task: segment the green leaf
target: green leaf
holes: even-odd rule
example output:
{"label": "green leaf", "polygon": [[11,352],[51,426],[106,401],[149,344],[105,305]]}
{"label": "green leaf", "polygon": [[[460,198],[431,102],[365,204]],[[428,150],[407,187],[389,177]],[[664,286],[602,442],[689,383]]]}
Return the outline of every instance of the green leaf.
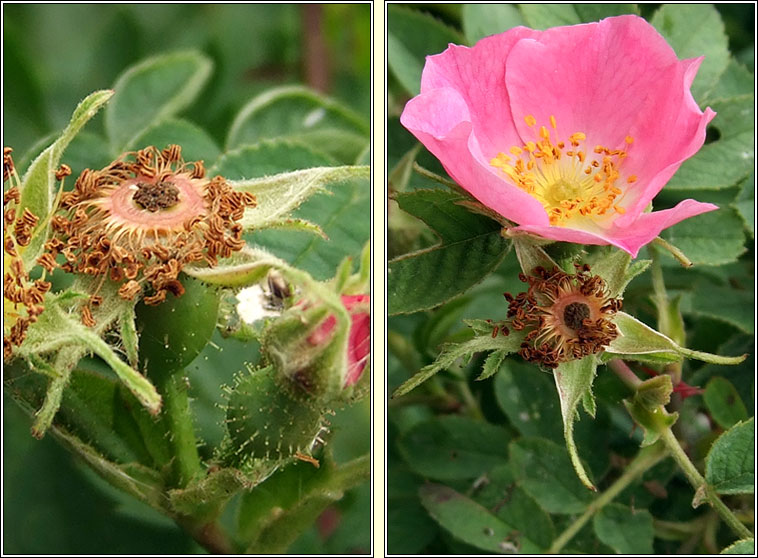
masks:
{"label": "green leaf", "polygon": [[481,335],[460,344],[447,344],[442,346],[441,351],[435,362],[422,368],[418,373],[397,388],[391,397],[399,397],[409,392],[441,370],[451,367],[459,358],[465,358],[477,352],[498,350],[510,353],[515,352],[519,349],[524,336],[522,332],[513,331],[507,336],[498,335],[494,338],[490,335]]}
{"label": "green leaf", "polygon": [[573,5],[582,22],[594,22],[605,18],[610,17],[628,14],[632,14],[639,15],[639,9],[636,4],[604,3],[595,4],[593,3],[579,3]]}
{"label": "green leaf", "polygon": [[726,429],[730,428],[738,422],[747,420],[748,416],[746,408],[739,394],[733,384],[723,377],[715,376],[708,381],[703,398],[706,406],[712,417],[721,427]]}
{"label": "green leaf", "polygon": [[528,26],[534,29],[543,30],[552,27],[578,24],[582,22],[574,6],[570,4],[519,4],[523,16]]}
{"label": "green leaf", "polygon": [[713,121],[713,125],[720,131],[720,139],[725,139],[730,138],[744,132],[754,133],[753,126],[755,111],[755,100],[753,94],[743,94],[727,98],[716,99],[710,103],[711,108],[717,113],[717,117]]}
{"label": "green leaf", "polygon": [[551,441],[540,438],[525,437],[510,443],[511,468],[521,487],[537,501],[544,510],[556,514],[571,514],[583,512],[593,498],[592,494],[579,480],[573,470],[571,460],[565,448]]}
{"label": "green leaf", "polygon": [[578,405],[586,397],[592,397],[591,393],[592,385],[595,376],[598,363],[594,355],[589,355],[579,360],[575,360],[560,364],[553,373],[561,405],[561,410],[564,426],[564,435],[571,462],[577,474],[586,487],[592,490],[597,490],[589,478],[580,459],[573,436],[574,422],[579,419]]}
{"label": "green leaf", "polygon": [[752,239],[755,235],[754,229],[755,213],[755,175],[754,171],[739,185],[740,190],[731,207],[735,210],[742,220],[745,227]]}
{"label": "green leaf", "polygon": [[57,438],[71,451],[83,460],[110,484],[126,492],[159,511],[166,513],[165,500],[163,493],[163,479],[157,471],[141,465],[134,463],[120,465],[107,460],[90,446],[71,435],[57,428],[52,430]]}
{"label": "green leaf", "polygon": [[722,550],[720,554],[732,554],[751,555],[755,554],[755,545],[754,538],[749,538],[738,541],[734,543]]}
{"label": "green leaf", "polygon": [[738,423],[718,438],[714,443],[706,458],[705,477],[707,482],[720,494],[737,494],[754,493],[754,420],[752,416],[748,421]]}
{"label": "green leaf", "polygon": [[709,317],[731,325],[746,333],[752,334],[754,330],[754,295],[752,291],[718,286],[705,282],[697,284],[693,293],[685,293],[682,298],[682,313],[689,315]]}
{"label": "green leaf", "polygon": [[[753,138],[754,134],[752,130],[733,135],[705,145],[691,158],[684,161],[676,173],[666,185],[667,191],[682,190],[718,190],[731,187],[746,177],[754,166]],[[691,222],[691,218],[684,223]],[[705,215],[712,215],[712,212]]]}
{"label": "green leaf", "polygon": [[501,410],[507,415],[510,422],[523,436],[540,436],[556,442],[562,441],[563,437],[557,426],[562,421],[558,398],[555,393],[554,381],[549,374],[545,373],[535,366],[512,359],[508,359],[495,379],[494,386],[495,396]]}
{"label": "green leaf", "polygon": [[710,103],[722,99],[728,99],[744,95],[752,95],[754,90],[754,76],[745,66],[734,59],[730,57],[728,64],[717,83],[708,93],[706,102]]}
{"label": "green leaf", "polygon": [[626,506],[615,503],[610,503],[599,510],[593,519],[594,530],[599,540],[612,548],[619,554],[652,554],[654,533],[652,515],[646,510],[634,510]]}
{"label": "green leaf", "polygon": [[370,126],[362,117],[343,105],[316,92],[300,86],[287,86],[269,90],[256,97],[243,107],[234,120],[229,130],[226,143],[227,151],[267,139],[288,138],[326,152],[343,163],[353,163],[364,149],[369,140]]}
{"label": "green leaf", "polygon": [[467,199],[458,193],[439,189],[441,190],[416,190],[412,192],[395,194],[393,198],[401,209],[427,224],[445,244],[465,241],[472,237],[486,234],[500,229],[499,224],[492,220],[473,213],[457,203]]}
{"label": "green leaf", "polygon": [[609,344],[603,357],[605,361],[618,356],[629,359],[651,362],[678,362],[684,357],[717,364],[737,364],[743,361],[746,355],[735,357],[720,356],[681,347],[665,336],[633,317],[623,312],[619,312],[614,316],[613,321],[619,331],[619,336]]}
{"label": "green leaf", "polygon": [[133,145],[137,137],[150,127],[188,107],[195,99],[211,74],[212,62],[204,55],[196,51],[186,51],[160,55],[146,59],[128,69],[118,77],[114,85],[115,96],[105,113],[105,127],[113,152],[120,153],[129,145]]}
{"label": "green leaf", "polygon": [[652,412],[661,407],[669,404],[671,395],[673,392],[673,387],[671,377],[667,374],[660,374],[641,382],[636,388],[636,392],[634,396],[635,401],[648,411]]}
{"label": "green leaf", "polygon": [[[248,180],[265,178],[284,173],[317,167],[328,167],[336,164],[336,159],[305,144],[294,140],[279,138],[270,140],[265,140],[253,145],[247,145],[223,154],[208,172],[209,175],[219,174],[231,181],[238,181],[243,183]],[[286,196],[282,196],[280,202],[286,202]]]}
{"label": "green leaf", "polygon": [[484,37],[500,33],[517,26],[523,25],[524,21],[516,5],[510,4],[463,4],[462,11],[462,25],[467,44],[472,45]]}
{"label": "green leaf", "polygon": [[518,486],[510,465],[505,463],[492,469],[481,479],[485,480],[473,492],[472,498],[518,532],[521,538],[529,540],[540,549],[548,549],[555,537],[555,528],[550,515],[543,510],[534,499]]}
{"label": "green leaf", "polygon": [[[252,231],[251,242],[263,246],[295,266],[305,270],[322,280],[332,277],[335,269],[347,255],[359,262],[365,243],[370,239],[370,187],[368,167],[334,167],[332,168],[309,169],[283,175],[271,180],[262,179],[255,184],[263,194],[271,193],[271,201],[279,200],[279,207],[273,202],[269,207],[270,211],[263,216],[268,220],[267,227],[286,225],[290,218],[298,219],[300,223],[319,223],[323,235],[315,237],[312,226],[308,233],[273,230]],[[271,217],[281,215],[281,210],[297,203],[296,195],[307,197],[324,185],[328,185],[323,195],[310,196],[290,217],[285,216],[277,222]],[[276,184],[292,190],[293,198],[288,198],[271,190]],[[242,222],[247,224],[256,219],[257,208],[248,211]]]}
{"label": "green leaf", "polygon": [[[275,175],[269,177],[233,182],[232,185],[236,190],[249,192],[255,194],[258,204],[255,208],[248,210],[241,222],[246,229],[259,229],[284,220],[307,199],[317,192],[324,192],[325,185],[338,184],[357,179],[369,179],[369,167],[347,167],[319,167]],[[319,221],[326,224],[328,220],[323,218]],[[346,184],[343,189],[349,189]]]}
{"label": "green leaf", "polygon": [[282,554],[297,536],[313,524],[328,505],[342,498],[345,491],[367,481],[370,477],[370,456],[366,455],[337,467],[328,459],[322,459],[321,467],[314,472],[302,473],[305,468],[314,469],[312,465],[305,463],[286,468],[246,495],[239,512],[240,533],[246,533],[245,540],[249,542],[247,553]]}
{"label": "green leaf", "polygon": [[214,163],[220,154],[220,150],[215,141],[206,131],[190,121],[177,118],[168,118],[150,126],[133,141],[127,148],[137,150],[152,145],[162,149],[170,144],[180,145],[182,149],[182,156],[185,161],[203,161],[207,167]]}
{"label": "green leaf", "polygon": [[28,208],[39,220],[28,246],[19,248],[26,269],[31,269],[41,252],[49,230],[49,219],[57,193],[55,173],[59,167],[62,155],[68,145],[84,126],[114,94],[110,89],[92,93],[81,102],[74,111],[69,123],[52,145],[43,151],[31,164],[21,180],[19,204],[16,211],[19,216]]}
{"label": "green leaf", "polygon": [[387,8],[387,46],[388,68],[410,95],[417,95],[420,90],[421,75],[426,56],[440,53],[447,48],[449,43],[461,44],[465,41],[460,34],[434,18],[425,13],[389,4]]}
{"label": "green leaf", "polygon": [[429,483],[419,489],[422,504],[436,521],[458,539],[477,548],[497,553],[514,553],[518,551],[526,553],[537,552],[541,550],[529,540],[519,536],[517,531],[477,503],[447,486]]}
{"label": "green leaf", "polygon": [[484,422],[456,416],[443,416],[436,419],[420,423],[402,435],[398,442],[398,447],[406,462],[414,472],[426,477],[439,480],[473,479],[479,477],[488,470],[507,460],[510,437],[505,429]]}
{"label": "green leaf", "polygon": [[704,98],[709,90],[713,88],[729,62],[728,40],[724,30],[724,25],[718,12],[713,5],[699,4],[665,4],[654,13],[651,22],[671,45],[680,59],[705,56],[692,86],[693,95],[696,100]]}
{"label": "green leaf", "polygon": [[404,255],[391,260],[388,265],[389,314],[411,313],[435,307],[461,294],[480,282],[500,264],[511,243],[501,236],[499,224],[486,217],[472,213],[455,203],[463,199],[458,194],[441,190],[418,190],[410,193],[397,194],[396,199],[401,208],[428,224],[442,241],[437,245]]}
{"label": "green leaf", "polygon": [[105,378],[93,372],[77,369],[72,372],[70,381],[63,394],[61,408],[56,418],[56,424],[64,427],[69,432],[82,440],[91,440],[91,444],[109,460],[125,463],[138,461],[147,465],[151,463],[137,427],[131,420],[128,409],[121,405],[121,400],[118,393],[119,387],[117,382],[110,378]]}
{"label": "green leaf", "polygon": [[650,260],[639,260],[632,263],[630,255],[624,251],[611,246],[601,248],[591,255],[586,261],[591,267],[592,273],[601,277],[605,280],[608,293],[610,297],[618,297],[622,295],[628,284],[633,278],[645,271],[650,264]]}

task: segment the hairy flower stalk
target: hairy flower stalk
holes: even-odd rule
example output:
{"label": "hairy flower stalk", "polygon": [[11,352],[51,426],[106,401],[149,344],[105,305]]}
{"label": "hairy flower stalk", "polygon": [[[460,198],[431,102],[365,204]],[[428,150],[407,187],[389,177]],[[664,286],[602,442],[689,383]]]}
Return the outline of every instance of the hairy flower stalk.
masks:
{"label": "hairy flower stalk", "polygon": [[13,355],[13,346],[20,346],[25,339],[28,328],[44,310],[44,295],[52,287],[50,283],[41,279],[31,281],[28,273],[18,252],[18,248],[27,246],[31,239],[31,234],[40,219],[27,208],[18,216],[17,207],[20,201],[19,179],[11,155],[12,149],[5,146],[3,157],[3,183],[9,183],[10,187],[3,194],[3,232],[4,268],[3,281],[4,303],[3,358],[8,361]]}
{"label": "hairy flower stalk", "polygon": [[[136,152],[127,153],[100,171],[85,170],[76,181],[73,191],[64,194],[60,204],[61,212],[52,218],[53,236],[45,245],[45,252],[37,262],[50,272],[58,265],[56,258],[61,253],[66,261],[59,266],[68,272],[101,277],[120,284],[118,293],[123,299],[132,300],[148,286],[144,299],[145,304],[154,305],[163,301],[168,292],[180,297],[185,290],[177,278],[184,265],[205,261],[210,267],[243,247],[241,219],[246,208],[256,207],[256,199],[252,194],[234,191],[221,175],[207,180],[202,162],[184,163],[179,145],[170,145],[161,151],[151,146]],[[89,307],[82,309],[83,322],[94,326]],[[95,293],[89,303],[96,306],[98,299]]]}
{"label": "hairy flower stalk", "polygon": [[549,271],[541,267],[534,268],[534,276],[519,275],[519,279],[529,285],[528,290],[514,297],[509,292],[504,295],[509,304],[508,317],[514,330],[529,330],[518,353],[525,359],[555,369],[560,363],[581,358],[599,352],[618,336],[618,330],[611,320],[613,316],[621,307],[621,300],[607,296],[605,281],[600,277],[591,274],[589,266],[577,266],[577,272],[574,276],[555,268]]}

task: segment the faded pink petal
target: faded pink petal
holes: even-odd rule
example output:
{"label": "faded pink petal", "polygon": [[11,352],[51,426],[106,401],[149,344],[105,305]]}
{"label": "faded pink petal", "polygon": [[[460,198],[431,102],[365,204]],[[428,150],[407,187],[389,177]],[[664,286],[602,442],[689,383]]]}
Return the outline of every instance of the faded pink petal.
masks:
{"label": "faded pink petal", "polygon": [[535,31],[521,27],[484,39],[471,48],[451,45],[441,54],[427,57],[419,95],[407,103],[400,120],[441,162],[452,178],[482,203],[521,226],[516,229],[557,240],[617,246],[635,255],[641,246],[655,238],[662,229],[691,216],[718,208],[688,199],[669,210],[647,214],[643,212],[685,159],[695,154],[705,141],[705,128],[715,114],[709,107],[702,113],[689,91],[702,58],[681,60],[652,26],[638,16],[619,16],[593,23]]}

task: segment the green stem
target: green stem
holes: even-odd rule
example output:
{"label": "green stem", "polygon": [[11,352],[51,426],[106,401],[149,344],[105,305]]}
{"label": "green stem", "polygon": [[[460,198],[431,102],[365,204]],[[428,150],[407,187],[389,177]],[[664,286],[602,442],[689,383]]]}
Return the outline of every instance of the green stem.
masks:
{"label": "green stem", "polygon": [[613,359],[608,362],[607,365],[616,375],[631,391],[636,392],[637,388],[642,382],[623,360],[617,359]]}
{"label": "green stem", "polygon": [[[678,440],[670,428],[662,428],[659,433],[662,441],[671,456],[676,462],[696,491],[696,498],[701,502],[706,500],[740,538],[748,538],[754,535],[744,526],[734,514],[721,500],[715,492],[706,482],[682,448]],[[635,390],[641,381],[624,362],[618,359],[609,361],[608,366],[630,389]],[[662,405],[660,410],[664,410]]]}
{"label": "green stem", "polygon": [[676,462],[696,491],[696,498],[707,501],[719,515],[741,539],[753,537],[753,535],[747,527],[743,525],[730,509],[724,504],[712,488],[707,483],[686,454],[670,429],[664,429],[661,433],[661,439],[667,448],[671,456]]}
{"label": "green stem", "polygon": [[188,388],[184,372],[180,370],[167,373],[159,381],[164,400],[164,406],[162,415],[170,435],[170,442],[173,454],[173,462],[174,484],[178,487],[185,487],[193,477],[203,471],[197,448],[197,444],[189,405]]}
{"label": "green stem", "polygon": [[585,512],[554,540],[547,553],[557,555],[563,548],[599,510],[609,503],[619,494],[647,470],[651,468],[666,456],[660,444],[656,444],[644,448],[643,447],[621,476],[606,490],[590,503]]}
{"label": "green stem", "polygon": [[669,243],[660,237],[656,237],[652,242],[653,245],[659,246],[664,249],[671,253],[671,254],[683,267],[688,268],[693,266],[693,264],[681,250],[674,246]]}

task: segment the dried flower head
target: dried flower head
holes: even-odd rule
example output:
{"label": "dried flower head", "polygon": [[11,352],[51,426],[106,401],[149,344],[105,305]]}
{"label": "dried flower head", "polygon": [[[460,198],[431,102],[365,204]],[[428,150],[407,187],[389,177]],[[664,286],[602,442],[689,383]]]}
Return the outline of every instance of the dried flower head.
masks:
{"label": "dried flower head", "polygon": [[27,329],[44,310],[44,296],[52,284],[41,279],[31,281],[29,275],[19,254],[18,248],[27,246],[31,239],[31,234],[40,219],[27,208],[17,217],[17,208],[20,201],[19,179],[12,160],[12,148],[4,147],[3,182],[9,184],[9,188],[4,192],[3,201],[4,224],[3,228],[4,272],[3,280],[4,306],[3,352],[4,360],[12,358],[13,346],[20,346],[26,337]]}
{"label": "dried flower head", "polygon": [[509,303],[508,315],[514,330],[529,330],[519,352],[525,360],[538,363],[553,369],[561,363],[599,352],[619,335],[617,329],[611,318],[621,307],[621,301],[608,296],[605,283],[601,277],[591,274],[589,266],[577,266],[577,272],[574,276],[555,268],[549,271],[539,266],[534,271],[534,276],[518,275],[521,281],[528,283],[528,290],[515,296],[505,292],[505,297]]}
{"label": "dried flower head", "polygon": [[[184,163],[179,145],[170,145],[161,151],[151,146],[136,152],[127,153],[100,171],[87,169],[79,176],[72,191],[63,195],[60,205],[62,211],[51,219],[54,233],[38,263],[50,271],[56,266],[56,256],[61,253],[66,261],[61,266],[65,271],[103,277],[121,284],[119,295],[129,301],[142,292],[144,284],[149,284],[151,292],[144,299],[145,304],[154,305],[164,300],[168,291],[179,297],[185,291],[177,277],[186,264],[203,261],[212,266],[243,247],[241,219],[246,208],[255,207],[256,199],[252,194],[234,191],[221,175],[207,180],[202,162]],[[82,316],[91,323],[91,315]]]}

